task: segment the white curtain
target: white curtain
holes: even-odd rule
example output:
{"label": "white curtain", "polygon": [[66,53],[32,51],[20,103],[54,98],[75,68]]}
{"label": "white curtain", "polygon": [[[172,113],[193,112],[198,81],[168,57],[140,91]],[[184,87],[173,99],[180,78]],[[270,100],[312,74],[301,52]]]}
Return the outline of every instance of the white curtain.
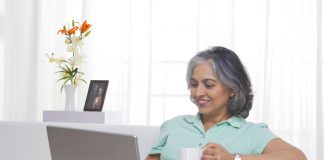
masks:
{"label": "white curtain", "polygon": [[0,0],[0,78],[1,76],[0,81],[0,120],[4,119],[3,118],[3,106],[4,96],[3,92],[4,84],[4,78],[2,78],[4,75],[4,65],[2,65],[4,62],[4,26],[2,22],[4,21],[5,6],[5,2],[4,0]]}
{"label": "white curtain", "polygon": [[[323,89],[322,28],[323,15],[321,0],[174,0],[113,0],[109,1],[95,0],[8,0],[5,4],[4,22],[5,30],[3,39],[4,49],[0,65],[3,69],[0,82],[0,89],[3,94],[0,105],[0,117],[4,120],[42,121],[42,110],[64,110],[64,95],[59,92],[60,84],[55,82],[58,76],[54,74],[56,67],[49,64],[44,54],[52,52],[62,54],[66,53],[63,36],[55,34],[59,28],[73,19],[77,21],[87,20],[92,26],[92,33],[85,42],[81,51],[87,56],[84,68],[88,82],[92,79],[110,79],[104,111],[122,111],[124,124],[149,125],[159,125],[165,120],[181,114],[195,114],[197,108],[190,102],[185,79],[186,63],[194,54],[211,46],[220,45],[233,49],[241,58],[250,74],[255,95],[254,105],[248,120],[256,122],[266,122],[274,133],[303,150],[310,159],[324,159],[320,149],[324,147],[324,132],[322,94]],[[80,85],[78,92],[78,110],[82,110],[85,101],[88,85]]]}

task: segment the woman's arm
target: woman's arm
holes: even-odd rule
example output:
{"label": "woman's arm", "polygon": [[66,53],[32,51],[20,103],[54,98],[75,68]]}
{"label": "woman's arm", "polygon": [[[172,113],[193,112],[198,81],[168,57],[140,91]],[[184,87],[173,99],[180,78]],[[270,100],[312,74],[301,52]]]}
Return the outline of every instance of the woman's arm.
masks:
{"label": "woman's arm", "polygon": [[290,144],[286,142],[281,139],[277,138],[278,139],[273,139],[266,147],[262,154],[260,155],[242,155],[242,160],[305,160],[307,159],[303,152],[297,148]]}
{"label": "woman's arm", "polygon": [[[241,155],[241,160],[305,160],[307,159],[303,152],[297,148],[290,144],[278,138],[270,141],[268,145],[266,147],[261,155]],[[234,160],[234,156],[233,154],[228,152],[224,147],[219,144],[212,143],[208,143],[205,147],[203,153],[202,159],[205,160],[212,160],[216,159],[229,160]]]}
{"label": "woman's arm", "polygon": [[160,154],[149,154],[146,158],[145,160],[160,160]]}

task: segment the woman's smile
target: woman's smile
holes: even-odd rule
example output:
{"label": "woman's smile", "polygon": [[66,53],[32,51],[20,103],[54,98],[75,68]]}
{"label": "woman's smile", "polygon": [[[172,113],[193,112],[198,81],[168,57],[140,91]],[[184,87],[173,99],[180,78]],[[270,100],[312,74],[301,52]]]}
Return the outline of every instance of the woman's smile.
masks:
{"label": "woman's smile", "polygon": [[196,103],[198,107],[205,107],[209,102],[209,100],[202,99],[198,99],[197,101],[196,99]]}

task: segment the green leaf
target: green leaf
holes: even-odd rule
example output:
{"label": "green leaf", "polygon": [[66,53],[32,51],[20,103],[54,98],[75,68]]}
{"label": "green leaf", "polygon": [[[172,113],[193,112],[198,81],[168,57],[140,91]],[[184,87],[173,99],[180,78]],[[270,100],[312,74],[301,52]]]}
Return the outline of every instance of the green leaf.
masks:
{"label": "green leaf", "polygon": [[62,85],[61,88],[61,92],[62,92],[64,85],[71,79],[67,79]]}
{"label": "green leaf", "polygon": [[86,32],[86,33],[84,37],[86,37],[90,35],[91,31],[90,31]]}
{"label": "green leaf", "polygon": [[76,68],[72,71],[72,75],[70,76],[75,77],[78,72],[78,68]]}
{"label": "green leaf", "polygon": [[66,73],[70,72],[69,68],[65,68],[61,66],[58,68],[60,68]]}
{"label": "green leaf", "polygon": [[66,73],[66,71],[57,71],[54,73]]}
{"label": "green leaf", "polygon": [[65,68],[60,66],[61,69],[65,71],[65,73],[71,74],[72,70],[69,68],[71,67],[69,67],[65,64],[64,63],[65,67]]}

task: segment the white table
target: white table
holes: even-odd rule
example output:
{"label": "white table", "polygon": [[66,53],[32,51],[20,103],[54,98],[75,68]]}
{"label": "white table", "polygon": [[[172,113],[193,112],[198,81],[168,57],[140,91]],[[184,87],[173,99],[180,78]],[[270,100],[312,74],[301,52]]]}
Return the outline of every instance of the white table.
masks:
{"label": "white table", "polygon": [[123,123],[122,112],[120,111],[109,111],[105,112],[87,111],[43,111],[43,122],[58,122],[79,123],[92,123],[99,124],[118,125],[122,125]]}
{"label": "white table", "polygon": [[139,149],[140,153],[140,157],[144,160],[150,149],[157,138],[159,133],[159,127],[157,126],[154,127],[150,126],[139,126],[117,125],[94,124],[76,123],[38,122],[10,122],[0,121],[0,160],[51,160],[47,136],[46,129],[46,125],[51,125],[62,126],[66,127],[87,129],[94,130],[110,132],[119,133],[124,133],[137,135],[138,139]]}

